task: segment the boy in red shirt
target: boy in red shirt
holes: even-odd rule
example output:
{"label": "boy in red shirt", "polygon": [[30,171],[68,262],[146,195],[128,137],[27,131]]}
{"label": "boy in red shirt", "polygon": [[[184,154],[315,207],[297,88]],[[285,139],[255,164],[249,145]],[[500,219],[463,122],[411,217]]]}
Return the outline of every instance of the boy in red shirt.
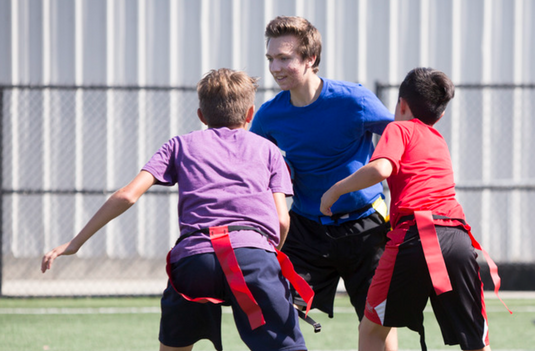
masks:
{"label": "boy in red shirt", "polygon": [[359,333],[359,350],[383,350],[385,338],[390,328],[405,326],[420,333],[422,349],[426,350],[423,329],[423,312],[429,297],[446,345],[460,344],[463,350],[489,350],[488,329],[483,293],[475,249],[480,247],[471,235],[461,206],[455,199],[454,176],[447,144],[438,131],[433,126],[444,114],[447,105],[454,95],[454,85],[444,73],[428,68],[416,68],[408,73],[400,87],[394,122],[387,126],[368,165],[332,186],[322,197],[320,210],[326,215],[330,215],[330,208],[342,194],[364,188],[387,179],[391,193],[390,217],[393,230],[387,235],[390,239],[377,269],[368,293],[365,314]]}

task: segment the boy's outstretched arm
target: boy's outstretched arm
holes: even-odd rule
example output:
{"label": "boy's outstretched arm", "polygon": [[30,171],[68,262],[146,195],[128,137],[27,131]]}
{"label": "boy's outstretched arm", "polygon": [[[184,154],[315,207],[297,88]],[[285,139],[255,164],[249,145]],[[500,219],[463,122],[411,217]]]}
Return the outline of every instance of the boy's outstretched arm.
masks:
{"label": "boy's outstretched arm", "polygon": [[392,174],[393,166],[390,160],[383,158],[375,160],[364,166],[351,175],[336,183],[328,190],[324,193],[321,199],[320,211],[327,216],[332,216],[331,207],[342,195],[369,187],[382,181],[389,177]]}
{"label": "boy's outstretched arm", "polygon": [[41,268],[43,273],[52,266],[53,261],[59,256],[75,254],[85,242],[110,221],[123,213],[128,209],[155,183],[155,179],[149,172],[141,171],[129,184],[115,192],[101,207],[78,234],[70,241],[53,249],[43,256]]}
{"label": "boy's outstretched arm", "polygon": [[279,219],[280,227],[280,242],[276,249],[280,250],[284,244],[287,235],[289,230],[290,223],[290,219],[287,206],[286,197],[285,193],[273,193],[273,195],[278,215]]}

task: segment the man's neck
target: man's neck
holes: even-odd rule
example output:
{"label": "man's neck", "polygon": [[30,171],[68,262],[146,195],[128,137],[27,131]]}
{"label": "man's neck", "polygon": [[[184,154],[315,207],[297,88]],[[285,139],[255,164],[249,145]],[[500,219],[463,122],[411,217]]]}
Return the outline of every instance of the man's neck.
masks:
{"label": "man's neck", "polygon": [[301,107],[306,106],[311,104],[318,99],[322,90],[323,85],[323,81],[314,73],[308,81],[302,86],[296,89],[290,91],[291,97],[291,104],[297,107]]}

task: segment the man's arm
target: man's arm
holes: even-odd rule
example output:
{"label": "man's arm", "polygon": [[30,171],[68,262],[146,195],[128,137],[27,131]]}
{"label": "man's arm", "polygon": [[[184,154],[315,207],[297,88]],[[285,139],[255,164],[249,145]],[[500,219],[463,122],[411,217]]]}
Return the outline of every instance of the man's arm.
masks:
{"label": "man's arm", "polygon": [[81,231],[70,241],[53,249],[43,256],[41,269],[43,273],[47,270],[51,268],[52,264],[57,257],[64,255],[71,255],[76,253],[84,243],[109,222],[113,219],[119,216],[132,206],[155,182],[154,176],[146,171],[141,171],[129,184],[115,192],[101,207],[87,223]]}
{"label": "man's arm", "polygon": [[379,98],[372,92],[366,89],[366,92],[362,98],[362,102],[361,102],[364,106],[364,110],[366,111],[365,128],[371,132],[381,136],[385,128],[389,123],[394,121],[394,114],[388,110]]}
{"label": "man's arm", "polygon": [[351,175],[336,183],[328,190],[324,193],[321,199],[320,211],[325,215],[332,216],[331,207],[342,195],[369,187],[382,181],[389,177],[392,174],[393,166],[390,160],[384,158],[380,158],[373,161],[364,166]]}

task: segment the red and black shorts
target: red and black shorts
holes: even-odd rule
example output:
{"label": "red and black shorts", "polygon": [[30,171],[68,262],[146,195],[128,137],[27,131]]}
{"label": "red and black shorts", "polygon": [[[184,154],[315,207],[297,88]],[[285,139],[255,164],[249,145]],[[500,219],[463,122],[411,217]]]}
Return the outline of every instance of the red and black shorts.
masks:
{"label": "red and black shorts", "polygon": [[479,273],[479,266],[476,260],[477,255],[467,232],[461,227],[436,226],[436,231],[453,290],[437,295],[435,292],[424,255],[417,227],[415,225],[408,228],[395,230],[389,233],[390,240],[381,259],[368,294],[365,316],[375,323],[390,327],[407,327],[423,334],[423,312],[429,298],[442,333],[445,345],[460,345],[462,349],[469,350],[482,348],[488,344],[488,328],[483,293],[483,288]]}

